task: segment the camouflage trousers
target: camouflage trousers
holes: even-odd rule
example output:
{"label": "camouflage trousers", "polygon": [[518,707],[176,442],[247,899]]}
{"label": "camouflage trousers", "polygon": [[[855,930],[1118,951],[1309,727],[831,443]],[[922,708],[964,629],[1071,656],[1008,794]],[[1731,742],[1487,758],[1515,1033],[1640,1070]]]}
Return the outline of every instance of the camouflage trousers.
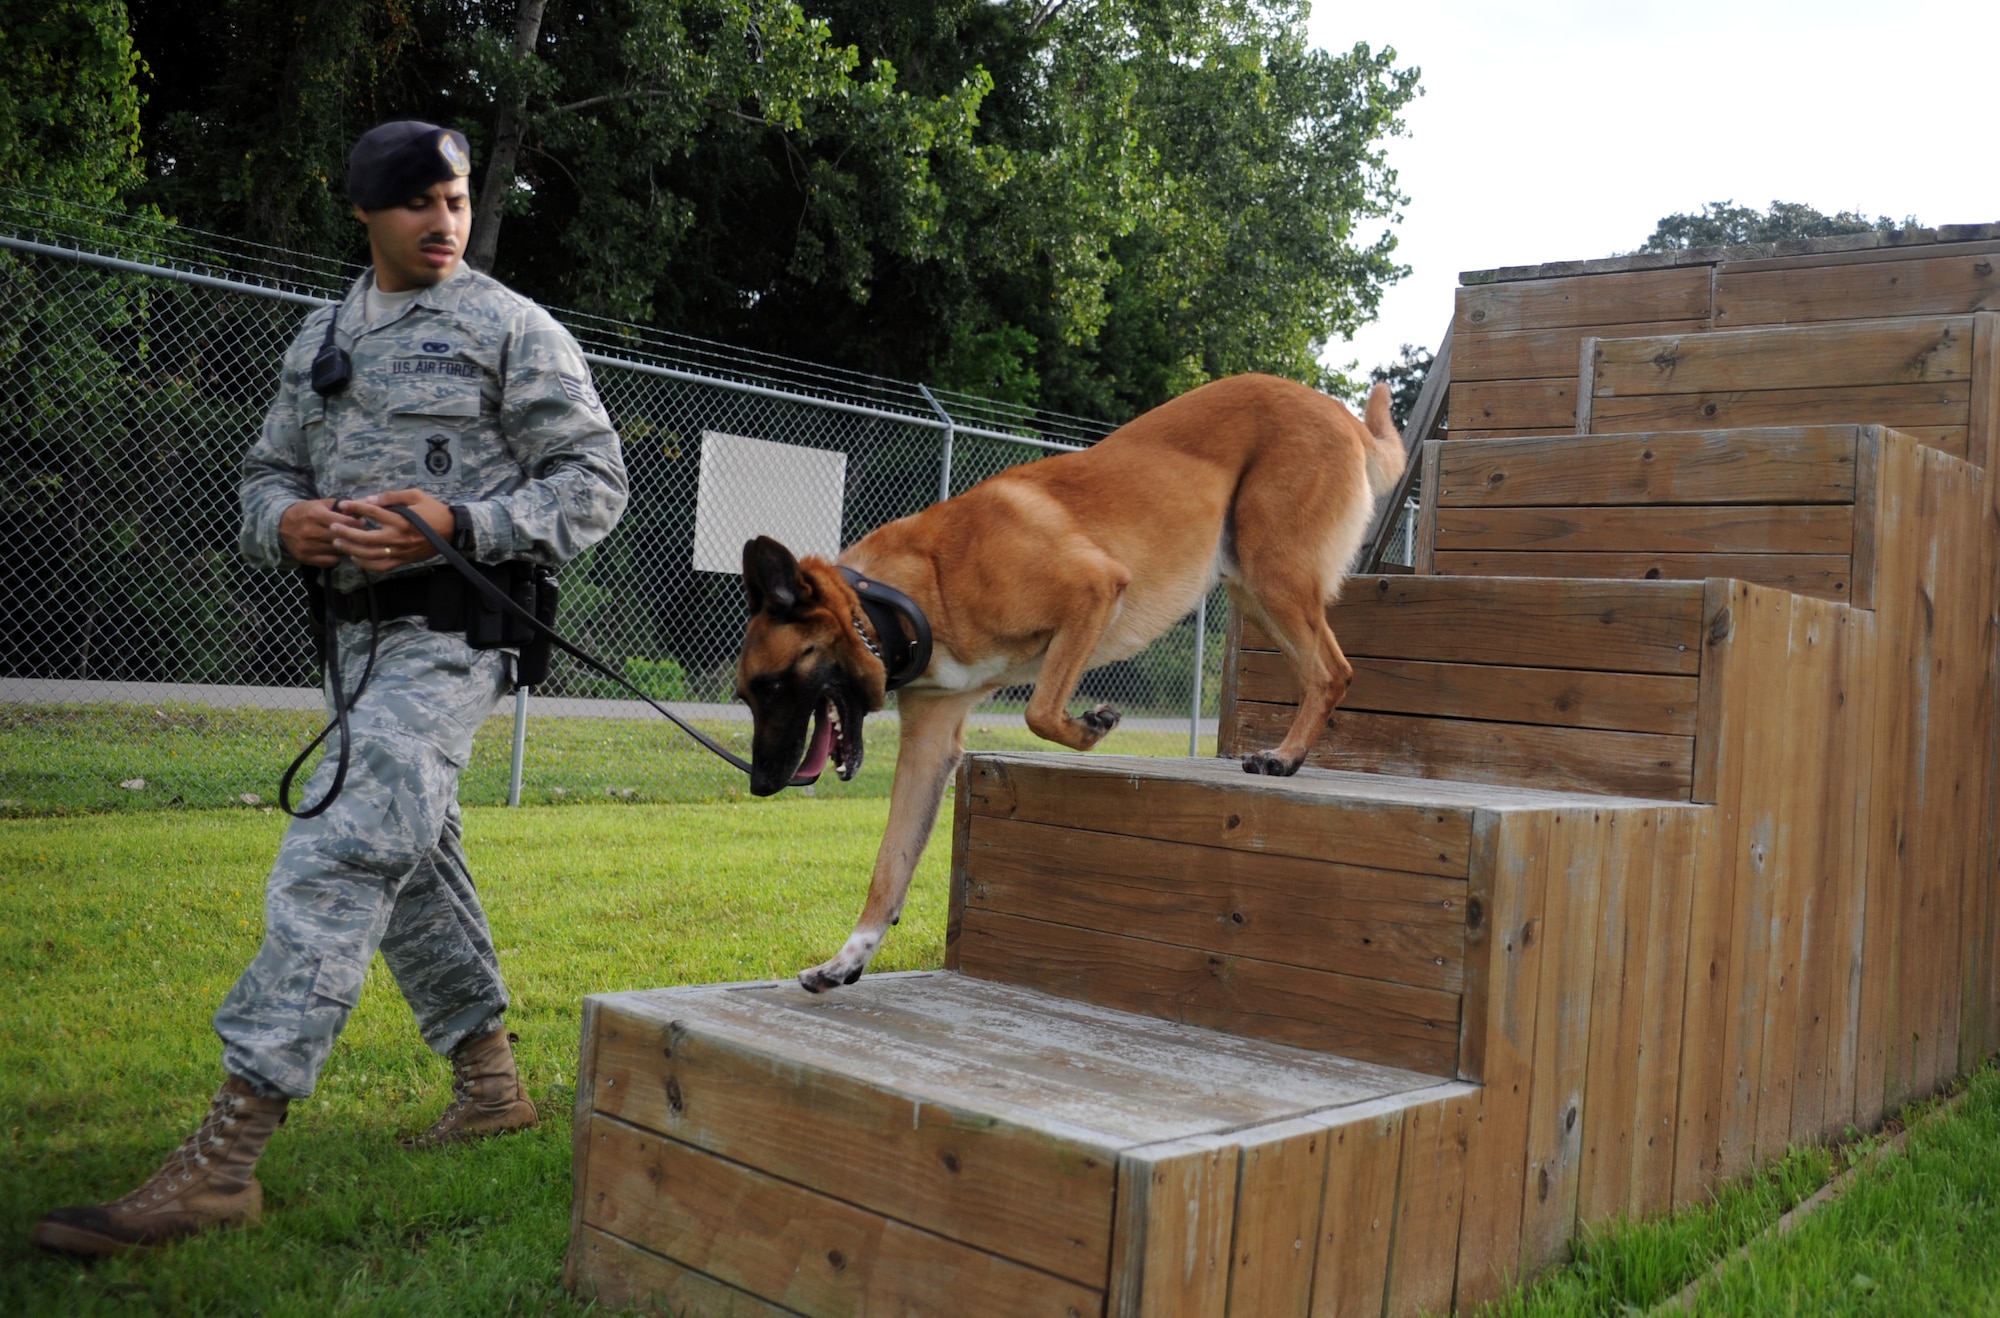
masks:
{"label": "camouflage trousers", "polygon": [[[494,709],[506,686],[508,660],[500,651],[473,652],[460,637],[431,632],[417,619],[383,622],[374,671],[351,717],[351,761],[344,787],[334,804],[316,818],[292,821],[267,883],[264,943],[214,1017],[226,1072],[292,1098],[308,1097],[362,989],[365,970],[378,949],[415,1015],[423,1039],[440,1054],[495,1027],[509,1001],[486,920],[467,867],[456,793],[476,730]],[[367,658],[369,624],[339,626],[341,673],[350,692]],[[319,802],[332,779],[335,755],[328,753],[295,800]]]}

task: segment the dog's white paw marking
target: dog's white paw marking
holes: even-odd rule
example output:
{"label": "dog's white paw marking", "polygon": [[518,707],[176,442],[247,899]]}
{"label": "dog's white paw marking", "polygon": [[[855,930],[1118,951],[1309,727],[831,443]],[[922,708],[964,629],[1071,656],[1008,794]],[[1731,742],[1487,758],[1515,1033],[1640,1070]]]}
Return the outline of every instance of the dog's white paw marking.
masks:
{"label": "dog's white paw marking", "polygon": [[851,936],[837,956],[819,965],[801,971],[797,977],[802,987],[815,994],[855,983],[865,971],[880,943],[879,936],[857,934]]}

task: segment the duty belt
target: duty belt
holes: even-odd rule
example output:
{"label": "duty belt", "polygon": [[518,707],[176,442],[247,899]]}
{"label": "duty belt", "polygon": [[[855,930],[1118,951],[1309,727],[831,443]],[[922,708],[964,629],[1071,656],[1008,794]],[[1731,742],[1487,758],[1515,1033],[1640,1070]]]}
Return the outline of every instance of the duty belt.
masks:
{"label": "duty belt", "polygon": [[[455,587],[457,583],[455,576],[440,580],[440,574],[434,569],[380,581],[374,587],[376,616],[383,620],[414,615],[430,616],[433,592],[436,585],[449,584]],[[341,622],[354,623],[368,620],[371,615],[368,589],[331,593],[331,606],[335,615]]]}

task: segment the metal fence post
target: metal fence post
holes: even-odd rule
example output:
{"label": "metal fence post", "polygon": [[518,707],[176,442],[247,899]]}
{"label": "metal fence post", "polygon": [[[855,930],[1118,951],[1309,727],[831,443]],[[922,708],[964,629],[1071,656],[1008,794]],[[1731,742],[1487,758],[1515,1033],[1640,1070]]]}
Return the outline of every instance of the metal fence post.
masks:
{"label": "metal fence post", "polygon": [[516,687],[510,779],[507,804],[510,808],[520,806],[523,776],[527,707],[529,687]]}
{"label": "metal fence post", "polygon": [[939,503],[951,498],[951,478],[956,422],[937,400],[926,384],[919,382],[917,388],[925,399],[936,412],[945,425],[942,452]]}
{"label": "metal fence post", "polygon": [[1199,752],[1199,733],[1204,681],[1204,649],[1205,643],[1207,594],[1204,593],[1198,605],[1195,617],[1193,677],[1189,732],[1189,758],[1195,758]]}

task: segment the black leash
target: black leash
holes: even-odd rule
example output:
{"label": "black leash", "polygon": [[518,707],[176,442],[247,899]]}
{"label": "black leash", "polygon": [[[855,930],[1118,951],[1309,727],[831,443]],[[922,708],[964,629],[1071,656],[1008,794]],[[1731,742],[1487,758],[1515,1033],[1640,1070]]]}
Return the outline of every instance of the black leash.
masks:
{"label": "black leash", "polygon": [[[280,807],[294,819],[310,819],[324,812],[339,795],[348,772],[351,746],[349,716],[368,686],[377,655],[379,620],[372,576],[365,579],[370,613],[370,645],[362,676],[351,698],[342,699],[336,612],[331,591],[327,591],[320,640],[324,682],[331,687],[335,716],[286,768],[279,784]],[[309,756],[337,728],[341,738],[334,779],[321,801],[308,809],[294,810],[289,796],[294,777]]]}
{"label": "black leash", "polygon": [[[753,771],[750,764],[645,694],[625,676],[573,644],[524,609],[480,573],[409,505],[394,505],[391,510],[403,516],[456,572],[477,589],[488,606],[521,622],[584,665],[632,693],[693,738],[698,743],[746,775]],[[796,777],[787,785],[806,786],[815,783],[819,774],[811,777]]]}

